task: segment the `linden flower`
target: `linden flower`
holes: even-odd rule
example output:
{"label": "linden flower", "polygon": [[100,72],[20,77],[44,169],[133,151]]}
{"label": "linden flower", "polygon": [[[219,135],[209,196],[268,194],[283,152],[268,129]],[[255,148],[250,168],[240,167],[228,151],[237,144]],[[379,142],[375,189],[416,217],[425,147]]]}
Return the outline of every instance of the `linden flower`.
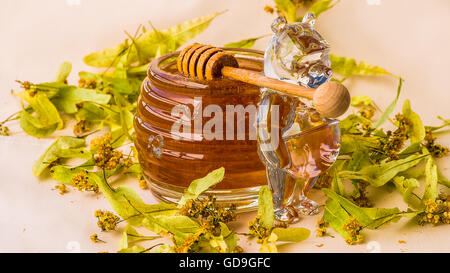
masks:
{"label": "linden flower", "polygon": [[363,241],[363,237],[360,233],[363,227],[362,226],[353,216],[351,216],[348,221],[343,226],[343,230],[347,232],[350,236],[351,237],[346,238],[346,242],[351,245],[355,244],[360,243]]}
{"label": "linden flower", "polygon": [[444,196],[439,196],[439,198],[435,201],[431,199],[429,200],[425,200],[424,203],[425,209],[420,215],[419,224],[424,224],[429,223],[433,225],[444,224],[450,224],[450,208],[448,200],[448,196],[442,195]]}
{"label": "linden flower", "polygon": [[317,222],[318,229],[317,227],[316,233],[318,237],[324,237],[327,233],[327,231],[328,223],[322,219],[319,219]]}
{"label": "linden flower", "polygon": [[100,239],[99,238],[97,234],[92,234],[90,237],[91,241],[95,243],[101,242],[105,243],[106,242]]}
{"label": "linden flower", "polygon": [[262,243],[266,237],[267,239],[271,234],[271,229],[269,229],[261,225],[261,216],[259,215],[254,218],[254,221],[250,221],[248,222],[249,232],[250,235],[257,237],[257,241],[258,243]]}
{"label": "linden flower", "polygon": [[110,134],[105,134],[103,137],[94,139],[91,142],[91,150],[97,149],[97,154],[94,158],[95,162],[97,166],[103,169],[110,170],[117,168],[121,163],[123,156],[122,152],[114,150],[111,143],[112,139]]}
{"label": "linden flower", "polygon": [[142,176],[140,176],[138,180],[139,180],[139,187],[144,190],[148,189],[148,185],[144,177]]}
{"label": "linden flower", "polygon": [[112,213],[108,211],[97,210],[94,215],[98,220],[97,224],[102,230],[103,231],[108,231],[115,230],[115,229],[118,224],[120,220],[120,218]]}
{"label": "linden flower", "polygon": [[60,195],[64,195],[64,194],[68,193],[68,190],[65,184],[58,184],[60,185],[56,185],[55,188],[57,190],[58,190]]}
{"label": "linden flower", "polygon": [[78,174],[72,179],[72,186],[76,187],[79,191],[92,191],[96,193],[99,193],[99,189],[97,185],[91,185],[93,184],[89,183],[89,179],[86,173],[83,172]]}
{"label": "linden flower", "polygon": [[223,207],[216,205],[216,196],[208,196],[208,198],[200,200],[198,199],[192,200],[188,200],[185,205],[181,208],[179,214],[195,218],[200,218],[200,220],[207,222],[214,226],[216,226],[221,222],[225,223],[233,221],[236,217],[234,212],[235,206],[232,205],[230,208]]}

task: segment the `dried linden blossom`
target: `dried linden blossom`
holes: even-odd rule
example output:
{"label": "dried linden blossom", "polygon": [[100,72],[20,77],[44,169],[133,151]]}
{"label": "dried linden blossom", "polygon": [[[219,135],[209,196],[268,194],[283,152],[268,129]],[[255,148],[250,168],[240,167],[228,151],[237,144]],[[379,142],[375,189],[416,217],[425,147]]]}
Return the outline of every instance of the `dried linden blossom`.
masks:
{"label": "dried linden blossom", "polygon": [[112,139],[109,133],[102,137],[93,139],[91,142],[91,150],[96,150],[96,154],[94,158],[96,165],[101,168],[107,170],[112,170],[116,168],[120,165],[123,158],[123,153],[119,151],[114,150],[111,143]]}
{"label": "dried linden blossom", "polygon": [[103,231],[110,231],[115,230],[115,229],[118,224],[120,220],[120,218],[111,212],[107,211],[97,210],[94,215],[98,220],[97,224],[102,230]]}
{"label": "dried linden blossom", "polygon": [[419,216],[419,224],[423,225],[429,223],[433,225],[444,224],[450,224],[450,196],[441,195],[436,201],[430,199],[425,201],[424,202],[425,209]]}
{"label": "dried linden blossom", "polygon": [[360,243],[363,241],[363,237],[360,233],[363,227],[362,226],[356,219],[355,217],[351,216],[350,216],[349,220],[343,225],[342,229],[348,233],[351,236],[345,239],[345,240],[347,244],[351,245],[355,244]]}

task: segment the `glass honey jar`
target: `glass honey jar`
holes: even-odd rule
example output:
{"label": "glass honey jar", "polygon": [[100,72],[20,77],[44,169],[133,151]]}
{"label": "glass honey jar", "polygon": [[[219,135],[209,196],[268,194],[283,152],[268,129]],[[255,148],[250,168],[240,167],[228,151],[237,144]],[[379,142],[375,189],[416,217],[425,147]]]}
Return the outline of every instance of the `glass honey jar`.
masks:
{"label": "glass honey jar", "polygon": [[[259,187],[267,184],[265,167],[258,156],[255,120],[257,113],[257,106],[260,99],[260,87],[225,78],[209,81],[204,81],[185,77],[177,71],[176,61],[179,52],[159,57],[150,64],[146,78],[142,84],[134,125],[136,133],[135,143],[144,174],[154,195],[159,199],[166,202],[177,202],[192,181],[205,176],[211,171],[221,167],[225,167],[225,178],[208,192],[216,196],[219,203],[234,204],[240,212],[256,209]],[[227,53],[234,55],[240,67],[256,71],[263,71],[263,52],[249,49],[226,49]]]}

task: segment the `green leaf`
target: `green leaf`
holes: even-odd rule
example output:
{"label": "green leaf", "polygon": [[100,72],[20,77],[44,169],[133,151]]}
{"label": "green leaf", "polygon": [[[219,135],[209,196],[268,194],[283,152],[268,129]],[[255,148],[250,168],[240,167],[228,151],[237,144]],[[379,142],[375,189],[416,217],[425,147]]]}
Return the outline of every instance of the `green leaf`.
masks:
{"label": "green leaf", "polygon": [[56,131],[58,124],[44,125],[36,118],[31,115],[25,110],[23,110],[20,114],[20,125],[23,130],[28,134],[35,137],[40,138],[45,137],[52,134],[52,133]]}
{"label": "green leaf", "polygon": [[425,133],[425,128],[419,115],[412,111],[410,106],[410,102],[409,100],[405,100],[403,105],[403,109],[402,111],[404,116],[409,119],[411,123],[408,127],[408,136],[410,137],[411,143],[420,143],[425,137],[426,131]]}
{"label": "green leaf", "polygon": [[225,47],[232,48],[252,48],[257,40],[258,40],[267,36],[261,36],[259,37],[258,37],[246,39],[236,42],[226,44]]}
{"label": "green leaf", "polygon": [[276,234],[274,233],[270,233],[272,234],[268,237],[263,239],[263,241],[260,249],[258,250],[262,253],[276,253],[278,252],[275,242],[276,244],[277,239],[278,239]]}
{"label": "green leaf", "polygon": [[359,129],[360,125],[364,125],[364,124],[369,126],[372,124],[371,120],[365,118],[359,115],[353,114],[351,114],[339,122],[340,127],[342,134],[361,134],[361,132]]}
{"label": "green leaf", "polygon": [[438,175],[438,182],[443,185],[449,188],[450,188],[450,180],[445,177],[442,173],[438,167],[437,171]]}
{"label": "green leaf", "polygon": [[221,231],[221,235],[223,238],[223,239],[227,245],[228,249],[228,252],[232,253],[235,249],[237,247],[237,243],[239,239],[235,233],[236,232],[231,231],[225,223],[220,222]]}
{"label": "green leaf", "polygon": [[64,62],[60,67],[56,76],[55,81],[58,82],[64,83],[68,80],[67,79],[71,72],[72,68],[72,64],[68,62]]}
{"label": "green leaf", "polygon": [[122,249],[117,252],[119,253],[143,253],[146,249],[143,247],[138,245],[134,245],[134,246],[127,248]]}
{"label": "green leaf", "polygon": [[344,238],[348,238],[351,237],[349,233],[343,229],[344,224],[349,221],[350,216],[343,208],[339,203],[339,202],[331,198],[328,198],[325,205],[324,209],[323,220],[327,222],[331,228],[332,228],[337,232]]}
{"label": "green leaf", "polygon": [[164,30],[155,30],[144,33],[135,39],[133,44],[126,42],[114,47],[98,52],[93,53],[88,55],[84,58],[84,62],[88,65],[96,67],[115,67],[119,62],[122,55],[127,54],[126,66],[139,61],[141,65],[144,60],[147,61],[154,57],[174,51],[182,45],[195,37],[201,33],[207,28],[214,18],[223,13],[224,12],[217,12],[206,16],[199,17],[189,21],[187,21]]}
{"label": "green leaf", "polygon": [[32,170],[35,176],[39,176],[49,165],[60,158],[67,158],[80,157],[82,149],[85,145],[85,138],[80,138],[65,136],[58,138],[46,151],[34,164]]}
{"label": "green leaf", "polygon": [[259,191],[258,206],[258,215],[261,216],[261,225],[266,228],[269,229],[273,228],[274,222],[274,212],[272,194],[270,190],[267,186],[262,186]]}
{"label": "green leaf", "polygon": [[397,93],[395,98],[393,102],[389,105],[385,111],[379,119],[372,127],[372,129],[376,129],[377,128],[385,122],[389,117],[389,116],[393,111],[396,105],[401,91],[403,80],[402,78],[399,78],[399,84],[397,89]]}
{"label": "green leaf", "polygon": [[116,65],[119,59],[118,57],[123,54],[125,53],[129,46],[128,41],[129,40],[125,41],[125,42],[110,48],[97,52],[92,53],[84,57],[83,60],[87,65],[95,67],[112,67]]}
{"label": "green leaf", "polygon": [[274,228],[271,233],[275,233],[277,236],[277,241],[294,242],[300,242],[307,239],[309,237],[311,232],[308,229],[299,227],[291,227],[287,228]]}
{"label": "green leaf", "polygon": [[122,233],[122,237],[120,241],[119,242],[119,252],[123,250],[125,250],[129,248],[131,244],[142,241],[154,240],[162,237],[158,236],[145,236],[138,233],[132,226],[128,225],[127,225]]}
{"label": "green leaf", "polygon": [[101,94],[95,91],[95,90],[79,88],[74,86],[69,86],[59,92],[57,96],[52,99],[52,100],[55,105],[59,110],[69,114],[77,113],[78,109],[77,104],[84,102],[91,102],[99,104],[107,104],[112,96],[105,94]]}
{"label": "green leaf", "polygon": [[295,4],[290,0],[274,0],[275,3],[278,10],[279,10],[289,23],[295,22],[297,18],[296,14],[297,12],[297,8]]}
{"label": "green leaf", "polygon": [[393,182],[397,189],[402,195],[405,202],[406,203],[412,207],[416,207],[416,205],[412,202],[411,198],[413,193],[413,190],[417,188],[419,186],[419,182],[418,180],[414,178],[410,178],[408,179],[402,176],[398,176],[394,177]]}
{"label": "green leaf", "polygon": [[311,12],[315,14],[316,18],[322,13],[332,8],[337,4],[339,3],[339,0],[335,2],[334,0],[321,0],[313,3],[311,7],[309,8],[308,12]]}
{"label": "green leaf", "polygon": [[418,164],[426,156],[422,155],[412,155],[407,158],[393,161],[385,162],[378,164],[366,166],[359,171],[340,171],[339,176],[343,179],[359,179],[367,182],[374,187],[378,187],[382,186],[388,182],[392,179],[399,173],[405,171],[414,166]]}
{"label": "green leaf", "polygon": [[439,126],[426,126],[426,129],[429,129],[433,131],[433,132],[449,126],[450,126],[450,119],[445,119],[439,116],[438,115],[438,119],[439,119],[444,122],[443,125]]}
{"label": "green leaf", "polygon": [[[402,212],[397,208],[362,208],[356,205],[347,199],[328,189],[322,189],[326,194],[330,198],[338,202],[341,207],[345,210],[345,212],[354,217],[360,223],[365,227],[372,229],[376,229],[383,225],[387,224],[391,222],[396,222],[402,217],[413,217],[417,214],[414,212]],[[342,216],[343,212],[340,212],[341,217]],[[333,209],[337,211],[339,210]]]}
{"label": "green leaf", "polygon": [[[89,175],[89,179],[96,183],[103,194],[117,214],[118,214],[132,226],[139,226],[153,224],[158,222],[154,216],[163,215],[173,215],[178,211],[174,204],[161,203],[152,205],[145,204],[136,193],[134,190],[128,187],[121,187],[113,188],[102,178],[96,174],[90,173]],[[148,219],[152,220],[149,224]],[[145,218],[148,221],[144,222]]]}
{"label": "green leaf", "polygon": [[378,148],[377,147],[377,139],[374,137],[365,137],[357,135],[342,134],[341,139],[341,144],[340,155],[349,154],[359,150],[362,151],[367,151]]}
{"label": "green leaf", "polygon": [[37,117],[32,116],[32,115],[25,111],[21,111],[21,120],[20,124],[23,130],[27,133],[38,138],[46,136],[63,127],[63,122],[61,118],[57,109],[49,99],[46,94],[41,92],[37,92],[33,97],[29,95],[25,92],[22,92],[17,95],[29,103],[31,107],[34,111]]}
{"label": "green leaf", "polygon": [[191,183],[184,193],[178,204],[178,208],[179,207],[183,206],[188,200],[195,199],[210,188],[223,180],[225,174],[225,170],[222,166],[221,168],[215,170],[211,172],[204,177],[193,181]]}
{"label": "green leaf", "polygon": [[333,72],[344,75],[346,77],[354,75],[366,76],[373,75],[388,75],[397,77],[384,69],[380,67],[372,65],[362,61],[357,63],[355,59],[351,58],[343,57],[331,54],[330,55],[331,61],[331,65]]}
{"label": "green leaf", "polygon": [[358,107],[363,106],[367,106],[371,104],[371,98],[367,96],[363,95],[356,95],[351,98],[351,106]]}
{"label": "green leaf", "polygon": [[436,200],[438,196],[438,175],[437,166],[434,162],[433,157],[429,156],[426,163],[425,172],[426,180],[425,191],[422,199],[423,201],[430,200]]}

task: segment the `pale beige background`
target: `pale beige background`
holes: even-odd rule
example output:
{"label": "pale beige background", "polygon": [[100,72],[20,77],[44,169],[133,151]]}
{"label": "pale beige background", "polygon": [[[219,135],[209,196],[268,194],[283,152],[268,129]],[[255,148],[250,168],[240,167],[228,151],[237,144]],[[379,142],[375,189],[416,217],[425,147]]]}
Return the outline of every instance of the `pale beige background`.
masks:
{"label": "pale beige background", "polygon": [[[192,18],[227,9],[228,12],[214,20],[210,28],[195,40],[218,45],[270,33],[269,26],[274,17],[263,11],[265,4],[272,2],[260,0],[230,0],[224,1],[202,0],[39,0],[2,0],[0,11],[0,121],[21,107],[18,100],[10,95],[10,89],[18,89],[13,80],[26,80],[37,82],[52,80],[56,69],[64,61],[72,61],[74,71],[90,69],[80,61],[85,54],[116,44],[125,38],[124,29],[132,33],[139,24],[150,21],[158,28],[164,28]],[[446,0],[342,0],[340,4],[323,15],[317,23],[319,29],[330,43],[335,54],[354,57],[383,67],[406,79],[400,102],[409,97],[414,108],[428,125],[438,124],[437,114],[450,119],[450,91],[445,82],[449,79],[450,49],[450,2]],[[109,209],[109,205],[103,198],[80,194],[76,192],[61,196],[51,189],[55,184],[49,180],[39,180],[32,175],[31,168],[33,162],[54,139],[48,138],[39,140],[18,132],[12,137],[0,137],[0,252],[79,252],[116,251],[118,236],[108,233],[99,233],[93,213],[97,209]],[[450,252],[449,226],[431,227],[419,227],[403,221],[376,231],[367,231],[365,245],[347,246],[340,236],[324,238],[310,237],[306,242],[280,247],[281,251],[304,252],[408,252],[427,251]],[[384,109],[394,97],[397,82],[389,77],[355,78],[346,82],[352,94],[366,94],[371,96]],[[376,200],[377,204],[405,208],[396,192],[388,196],[383,195]],[[314,230],[317,217],[305,217],[298,225]],[[89,239],[91,233],[98,233],[109,244],[92,244]],[[438,161],[446,176],[450,176],[449,158]],[[241,244],[248,251],[257,251],[257,245],[242,238]],[[246,222],[253,214],[241,216],[239,231],[246,232]],[[150,193],[138,191],[148,203],[156,202]],[[257,48],[264,49],[268,41],[268,37],[257,43]],[[442,140],[443,144],[450,145],[450,138],[447,134]],[[70,77],[71,84],[76,82],[76,74]],[[407,244],[400,244],[397,240],[405,240]],[[322,248],[315,246],[324,243]],[[314,193],[322,200],[319,193]]]}

